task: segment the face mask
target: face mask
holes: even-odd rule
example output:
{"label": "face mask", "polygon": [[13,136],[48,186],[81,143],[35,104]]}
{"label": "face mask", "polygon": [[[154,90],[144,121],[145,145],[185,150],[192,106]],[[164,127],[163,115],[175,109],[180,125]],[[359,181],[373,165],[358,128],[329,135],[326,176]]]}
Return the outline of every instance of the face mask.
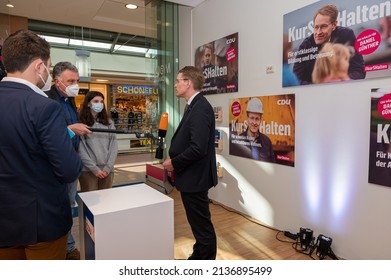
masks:
{"label": "face mask", "polygon": [[43,65],[48,73],[48,77],[45,83],[44,79],[40,73],[39,76],[41,80],[44,84],[41,88],[42,91],[46,91],[50,90],[52,81],[52,78],[49,71],[43,63]]}
{"label": "face mask", "polygon": [[66,87],[66,93],[68,97],[75,97],[77,96],[79,91],[79,87],[78,84],[73,84]]}
{"label": "face mask", "polygon": [[104,106],[104,104],[102,103],[92,103],[91,109],[95,112],[99,113],[100,112],[103,110]]}

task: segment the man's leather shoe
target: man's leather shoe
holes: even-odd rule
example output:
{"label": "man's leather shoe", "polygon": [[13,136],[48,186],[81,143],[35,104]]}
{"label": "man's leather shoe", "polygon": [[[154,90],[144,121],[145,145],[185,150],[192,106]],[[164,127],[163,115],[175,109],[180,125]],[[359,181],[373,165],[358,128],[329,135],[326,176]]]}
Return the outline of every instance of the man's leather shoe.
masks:
{"label": "man's leather shoe", "polygon": [[200,260],[200,257],[196,255],[193,254],[191,255],[186,259],[189,260]]}
{"label": "man's leather shoe", "polygon": [[67,260],[80,260],[80,254],[79,250],[75,248],[75,249],[68,253],[67,252],[66,259]]}

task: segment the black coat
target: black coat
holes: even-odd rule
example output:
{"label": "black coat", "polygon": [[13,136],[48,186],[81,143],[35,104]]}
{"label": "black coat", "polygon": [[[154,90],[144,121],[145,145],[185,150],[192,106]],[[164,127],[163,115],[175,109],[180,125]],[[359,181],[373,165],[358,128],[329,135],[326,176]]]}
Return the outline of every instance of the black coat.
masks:
{"label": "black coat", "polygon": [[201,192],[205,191],[218,184],[217,175],[215,145],[215,120],[213,108],[202,94],[198,94],[193,100],[185,113],[172,138],[169,153],[174,169],[174,174],[175,186],[182,192]]}

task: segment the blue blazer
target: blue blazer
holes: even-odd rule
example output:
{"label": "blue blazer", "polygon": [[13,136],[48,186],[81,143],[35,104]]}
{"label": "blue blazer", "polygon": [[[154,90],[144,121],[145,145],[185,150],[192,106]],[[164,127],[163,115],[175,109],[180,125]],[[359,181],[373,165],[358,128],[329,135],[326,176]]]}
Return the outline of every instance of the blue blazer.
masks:
{"label": "blue blazer", "polygon": [[73,147],[59,104],[52,100],[38,94],[25,84],[8,81],[1,81],[0,86],[0,208],[0,247],[35,244],[35,243],[55,240],[67,234],[72,225],[72,218],[66,183],[74,182],[78,177],[82,168],[82,162]]}
{"label": "blue blazer", "polygon": [[215,121],[214,112],[212,107],[204,96],[200,92],[193,100],[185,113],[172,138],[169,153],[174,169],[174,179],[176,188],[182,192],[203,192],[216,185],[218,181],[217,178],[215,146]]}

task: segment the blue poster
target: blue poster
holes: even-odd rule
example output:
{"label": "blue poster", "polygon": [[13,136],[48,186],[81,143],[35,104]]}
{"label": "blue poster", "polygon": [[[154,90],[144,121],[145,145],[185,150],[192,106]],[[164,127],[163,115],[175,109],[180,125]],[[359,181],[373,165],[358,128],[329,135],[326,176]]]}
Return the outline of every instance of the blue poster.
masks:
{"label": "blue poster", "polygon": [[390,76],[391,72],[390,66],[391,56],[391,1],[367,0],[346,1],[342,0],[334,3],[327,1],[320,1],[284,15],[283,20],[283,66],[282,83],[283,87],[334,82],[341,82]]}

